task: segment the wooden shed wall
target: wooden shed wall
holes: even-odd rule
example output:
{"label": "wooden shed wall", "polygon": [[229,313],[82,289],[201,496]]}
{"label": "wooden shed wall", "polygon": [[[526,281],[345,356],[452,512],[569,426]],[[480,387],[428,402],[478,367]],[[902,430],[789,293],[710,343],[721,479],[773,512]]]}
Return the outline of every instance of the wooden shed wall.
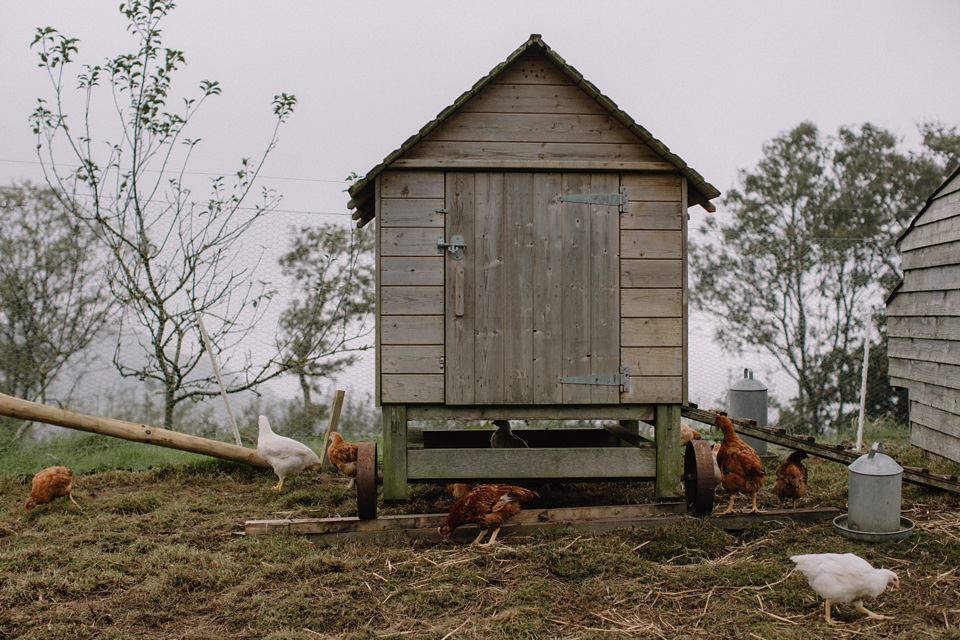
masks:
{"label": "wooden shed wall", "polygon": [[484,168],[519,169],[574,168],[582,170],[614,170],[621,169],[674,171],[675,167],[662,158],[627,129],[542,54],[531,52],[519,58],[416,145],[390,166],[397,168]]}
{"label": "wooden shed wall", "polygon": [[960,462],[960,174],[942,189],[916,220],[913,227],[900,241],[904,278],[900,289],[887,305],[889,346],[888,351],[891,383],[909,389],[911,432],[911,442],[917,446]]}
{"label": "wooden shed wall", "polygon": [[[522,56],[386,169],[378,178],[377,211],[380,316],[378,320],[379,400],[384,403],[444,403],[444,372],[439,363],[444,351],[444,258],[436,252],[436,237],[444,234],[444,218],[435,210],[444,208],[445,173],[448,182],[456,172],[482,171],[607,173],[629,189],[629,209],[619,214],[619,327],[620,363],[631,367],[631,389],[618,400],[623,403],[679,403],[686,398],[686,227],[687,183],[678,170],[637,137],[542,54],[532,53]],[[595,401],[588,390],[572,403]],[[568,395],[576,399],[579,391],[571,385]]]}

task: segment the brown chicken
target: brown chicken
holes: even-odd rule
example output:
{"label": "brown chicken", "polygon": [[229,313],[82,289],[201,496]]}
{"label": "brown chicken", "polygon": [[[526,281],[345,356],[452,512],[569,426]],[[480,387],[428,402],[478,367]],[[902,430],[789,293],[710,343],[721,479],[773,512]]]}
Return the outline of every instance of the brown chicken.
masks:
{"label": "brown chicken", "polygon": [[479,546],[490,546],[494,544],[500,529],[504,522],[521,510],[520,503],[535,498],[539,498],[539,493],[520,487],[504,484],[482,484],[475,487],[455,504],[438,530],[442,540],[448,538],[454,529],[462,525],[471,523],[479,525],[481,531],[471,544],[478,544],[488,531],[492,532],[489,541]]}
{"label": "brown chicken", "polygon": [[700,433],[689,425],[681,422],[680,424],[681,436],[681,446],[685,447],[691,440],[699,440],[703,438]]}
{"label": "brown chicken", "polygon": [[758,513],[757,494],[762,486],[766,475],[761,461],[755,450],[739,438],[734,429],[733,424],[725,415],[717,414],[715,424],[723,433],[723,440],[717,456],[717,462],[722,475],[722,486],[731,494],[729,506],[721,515],[734,513],[734,501],[738,493],[749,493],[752,497],[752,508],[750,513]]}
{"label": "brown chicken", "polygon": [[445,485],[446,492],[453,496],[455,500],[459,500],[472,490],[477,485],[466,483],[453,483]]}
{"label": "brown chicken", "polygon": [[808,457],[806,453],[799,451],[795,451],[776,469],[776,479],[773,490],[780,500],[779,508],[784,508],[787,499],[792,499],[794,510],[798,500],[807,492],[807,471],[802,461]]}
{"label": "brown chicken", "polygon": [[79,505],[71,495],[72,487],[72,473],[69,468],[62,466],[53,466],[39,472],[33,477],[31,496],[25,501],[24,506],[27,511],[34,509],[37,505],[48,503],[61,496],[66,496],[80,509]]}
{"label": "brown chicken", "polygon": [[331,441],[326,454],[333,465],[350,478],[346,488],[349,489],[354,486],[357,472],[358,445],[356,444],[345,442],[340,434],[332,431],[330,435]]}

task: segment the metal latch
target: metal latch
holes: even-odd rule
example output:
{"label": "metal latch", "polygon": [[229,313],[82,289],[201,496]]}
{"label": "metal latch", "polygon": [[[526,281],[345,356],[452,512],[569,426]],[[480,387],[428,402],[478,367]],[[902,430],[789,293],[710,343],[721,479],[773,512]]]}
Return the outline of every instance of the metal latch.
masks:
{"label": "metal latch", "polygon": [[462,236],[458,235],[453,236],[450,243],[446,243],[442,235],[438,237],[437,248],[438,254],[442,255],[444,253],[444,249],[449,249],[451,257],[455,260],[461,260],[464,256],[464,252],[467,245],[466,244]]}
{"label": "metal latch", "polygon": [[558,201],[567,202],[619,206],[619,210],[624,213],[628,208],[628,186],[621,186],[618,193],[611,193],[589,194],[562,196],[558,196]]}
{"label": "metal latch", "polygon": [[619,386],[621,392],[629,391],[629,366],[620,366],[619,373],[607,374],[558,377],[558,382],[562,384],[579,384],[590,385]]}

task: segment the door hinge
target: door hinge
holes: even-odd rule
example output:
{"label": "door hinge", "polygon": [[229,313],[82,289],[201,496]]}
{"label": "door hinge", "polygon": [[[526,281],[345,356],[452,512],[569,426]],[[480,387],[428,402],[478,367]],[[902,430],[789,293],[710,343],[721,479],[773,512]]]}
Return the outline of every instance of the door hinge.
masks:
{"label": "door hinge", "polygon": [[438,254],[442,255],[444,253],[444,249],[448,249],[452,258],[455,260],[461,260],[464,256],[464,252],[467,245],[466,244],[462,236],[458,235],[453,236],[450,243],[444,242],[444,236],[438,236],[437,249]]}
{"label": "door hinge", "polygon": [[628,205],[628,186],[621,186],[618,193],[607,193],[558,196],[558,201],[565,202],[619,206],[619,210],[623,212],[627,211]]}
{"label": "door hinge", "polygon": [[619,386],[621,392],[629,391],[629,366],[621,366],[618,373],[593,375],[558,377],[558,382],[562,384],[577,384],[590,385]]}

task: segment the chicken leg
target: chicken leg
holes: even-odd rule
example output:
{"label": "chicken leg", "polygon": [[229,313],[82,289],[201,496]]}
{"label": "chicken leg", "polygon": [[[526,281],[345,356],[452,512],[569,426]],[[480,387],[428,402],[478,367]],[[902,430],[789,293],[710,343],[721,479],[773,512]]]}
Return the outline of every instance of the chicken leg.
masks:
{"label": "chicken leg", "polygon": [[80,510],[83,510],[73,497],[71,493],[66,494],[72,503]]}
{"label": "chicken leg", "polygon": [[479,534],[471,543],[471,545],[475,545],[479,543],[482,538],[487,534],[488,530],[484,529],[481,529]]}
{"label": "chicken leg", "polygon": [[273,489],[277,491],[278,491],[282,490],[284,482],[284,480],[280,479],[278,483]]}
{"label": "chicken leg", "polygon": [[723,512],[719,515],[725,515],[737,513],[734,509],[734,503],[736,496],[735,492],[734,494],[731,494],[730,501],[728,508]]}
{"label": "chicken leg", "polygon": [[355,484],[355,479],[356,478],[352,477],[346,486],[346,489],[351,489]]}
{"label": "chicken leg", "polygon": [[757,504],[757,494],[755,491],[752,495],[752,508],[750,512],[748,513],[759,513],[760,511]]}
{"label": "chicken leg", "polygon": [[490,539],[485,543],[480,544],[480,546],[488,547],[494,545],[499,531],[501,527],[496,527],[498,528],[493,529]]}
{"label": "chicken leg", "polygon": [[855,608],[866,616],[871,619],[878,620],[890,620],[894,617],[875,613],[867,609],[861,604],[853,603]]}

